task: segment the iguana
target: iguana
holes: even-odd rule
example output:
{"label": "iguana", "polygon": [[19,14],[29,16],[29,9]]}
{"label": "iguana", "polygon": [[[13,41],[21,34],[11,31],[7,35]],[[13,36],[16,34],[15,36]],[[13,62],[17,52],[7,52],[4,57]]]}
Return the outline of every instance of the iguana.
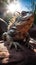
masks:
{"label": "iguana", "polygon": [[[14,45],[17,50],[17,44],[20,48],[22,46],[16,41],[22,41],[20,40],[24,41],[26,38],[27,45],[29,45],[28,42],[29,42],[28,38],[29,40],[28,32],[30,29],[33,23],[34,19],[34,15],[32,14],[28,16],[23,18],[18,21],[18,20],[19,19],[15,20],[14,24],[10,26],[10,29],[6,32],[4,32],[2,36],[4,41],[7,41],[9,44],[9,49],[13,43],[13,45]],[[16,44],[16,42],[17,42],[17,43]]]}

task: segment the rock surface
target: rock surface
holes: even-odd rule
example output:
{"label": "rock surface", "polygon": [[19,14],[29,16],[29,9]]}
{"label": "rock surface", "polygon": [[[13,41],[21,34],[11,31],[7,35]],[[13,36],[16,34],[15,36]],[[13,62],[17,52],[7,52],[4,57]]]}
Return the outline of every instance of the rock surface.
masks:
{"label": "rock surface", "polygon": [[36,39],[36,25],[34,25],[30,30],[29,34],[30,34],[31,37]]}
{"label": "rock surface", "polygon": [[[9,64],[12,63],[13,65],[19,65],[20,62],[20,65],[30,64],[31,65],[32,64],[32,65],[35,65],[36,64],[36,51],[35,51],[36,50],[36,47],[34,43],[32,44],[34,46],[34,49],[32,50],[27,48],[23,43],[24,50],[23,51],[19,49],[18,49],[18,51],[15,50],[15,48],[13,48],[10,50],[8,49],[8,45],[7,46],[4,46],[3,42],[0,41],[0,45],[1,47],[0,48],[1,48],[1,51],[0,51],[0,63],[2,63],[2,64],[4,63],[5,64],[7,63],[8,64],[9,63]],[[2,49],[2,48],[4,48]],[[15,64],[15,63],[17,63]],[[30,63],[31,63],[31,64]]]}

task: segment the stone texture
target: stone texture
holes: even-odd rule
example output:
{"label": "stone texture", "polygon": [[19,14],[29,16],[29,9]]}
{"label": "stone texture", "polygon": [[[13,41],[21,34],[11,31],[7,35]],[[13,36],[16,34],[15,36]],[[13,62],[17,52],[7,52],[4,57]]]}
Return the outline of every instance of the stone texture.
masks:
{"label": "stone texture", "polygon": [[[2,41],[0,41],[1,50],[0,57],[0,64],[4,65],[3,64],[3,63],[7,65],[8,64],[9,64],[13,65],[11,64],[16,65],[28,65],[26,64],[32,65],[36,65],[36,51],[35,53],[36,48],[35,46],[33,50],[29,49],[23,44],[22,47],[24,47],[24,50],[23,51],[20,49],[19,48],[17,52],[15,49],[15,48],[10,49],[9,51],[8,46],[9,45],[4,46]],[[33,43],[32,45],[34,46],[36,44]],[[3,46],[4,50],[2,48]],[[3,58],[3,56],[4,56],[4,57]]]}

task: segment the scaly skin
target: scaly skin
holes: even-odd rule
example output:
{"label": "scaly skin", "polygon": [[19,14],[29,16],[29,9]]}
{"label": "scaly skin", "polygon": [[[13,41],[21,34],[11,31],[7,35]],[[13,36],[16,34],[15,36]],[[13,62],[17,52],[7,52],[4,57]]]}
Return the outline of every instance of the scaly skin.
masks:
{"label": "scaly skin", "polygon": [[[13,38],[15,40],[19,40],[24,39],[27,35],[27,34],[30,29],[32,25],[34,20],[34,16],[33,15],[31,16],[26,20],[25,19],[25,23],[24,20],[20,25],[19,22],[16,26],[16,31],[14,32],[15,34]],[[19,24],[19,25],[18,26],[18,24]]]}
{"label": "scaly skin", "polygon": [[[30,29],[33,23],[34,20],[34,15],[31,15],[31,16],[26,18],[26,19],[22,20],[21,22],[17,23],[15,21],[16,25],[15,25],[15,28],[13,28],[14,25],[12,26],[12,25],[10,26],[10,30],[8,31],[5,34],[3,33],[3,40],[6,37],[6,39],[9,42],[9,48],[11,48],[12,43],[15,47],[17,49],[17,44],[18,46],[21,47],[19,43],[16,43],[18,40],[20,41],[21,40],[23,41],[26,38],[26,42],[27,42],[26,44],[29,46],[29,44],[27,44],[29,42],[29,38],[27,39],[27,37],[29,37],[28,34],[27,34]],[[10,33],[10,30],[13,30],[14,32],[12,32]],[[17,41],[14,44],[13,41]],[[23,22],[21,23],[21,22]],[[14,29],[16,29],[14,30]],[[10,34],[12,34],[10,35]],[[10,33],[10,34],[9,34]],[[12,36],[13,35],[13,36]]]}

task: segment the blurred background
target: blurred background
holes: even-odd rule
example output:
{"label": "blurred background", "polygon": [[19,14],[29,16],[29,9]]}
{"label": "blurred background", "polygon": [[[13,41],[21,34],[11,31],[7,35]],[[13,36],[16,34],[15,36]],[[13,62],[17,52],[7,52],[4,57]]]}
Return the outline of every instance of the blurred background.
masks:
{"label": "blurred background", "polygon": [[19,12],[23,11],[32,12],[34,13],[34,22],[36,25],[36,0],[0,0],[0,18],[3,18],[8,24],[9,21],[12,17],[15,12]]}

